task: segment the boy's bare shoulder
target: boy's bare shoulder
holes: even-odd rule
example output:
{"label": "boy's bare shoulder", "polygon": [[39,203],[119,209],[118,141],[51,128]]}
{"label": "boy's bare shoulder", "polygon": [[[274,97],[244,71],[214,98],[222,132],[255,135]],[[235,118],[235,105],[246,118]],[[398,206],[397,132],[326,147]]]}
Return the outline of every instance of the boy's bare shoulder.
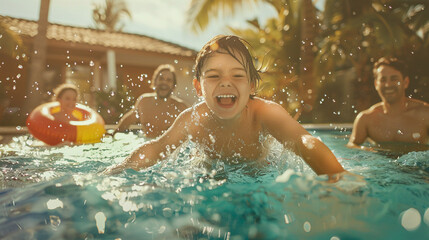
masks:
{"label": "boy's bare shoulder", "polygon": [[279,105],[279,104],[269,100],[263,99],[258,97],[254,97],[253,99],[248,102],[252,105],[252,107],[265,109],[266,107],[270,108],[271,107],[277,107],[282,105]]}
{"label": "boy's bare shoulder", "polygon": [[260,98],[255,98],[251,100],[250,100],[248,105],[251,112],[254,116],[259,121],[263,122],[269,120],[270,122],[273,118],[278,119],[282,119],[285,121],[291,119],[292,119],[287,111],[279,104],[278,103]]}
{"label": "boy's bare shoulder", "polygon": [[191,107],[186,110],[187,111],[189,111],[194,114],[202,115],[206,115],[205,113],[209,112],[210,111],[206,103],[204,101],[195,104]]}
{"label": "boy's bare shoulder", "polygon": [[195,109],[194,109],[190,107],[191,108],[188,108],[184,110],[180,113],[178,118],[185,119],[185,121],[191,121],[193,117],[192,117],[194,113]]}
{"label": "boy's bare shoulder", "polygon": [[193,123],[198,122],[200,122],[204,116],[207,116],[207,109],[208,109],[204,102],[199,103],[195,104],[191,107],[187,108],[180,113],[178,117],[178,119],[187,123],[187,125],[191,125],[189,126],[196,125]]}

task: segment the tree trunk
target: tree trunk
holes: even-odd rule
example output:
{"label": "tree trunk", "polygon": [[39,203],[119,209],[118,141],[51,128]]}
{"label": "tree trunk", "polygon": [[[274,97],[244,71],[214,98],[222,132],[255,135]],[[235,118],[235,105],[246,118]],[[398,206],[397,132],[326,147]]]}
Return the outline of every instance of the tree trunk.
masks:
{"label": "tree trunk", "polygon": [[29,78],[27,82],[27,99],[26,103],[24,107],[24,112],[27,113],[31,112],[36,106],[42,103],[45,92],[43,77],[43,74],[46,68],[45,64],[46,58],[46,53],[47,37],[46,37],[48,25],[48,19],[50,0],[41,0],[40,10],[38,24],[38,33],[34,38],[33,45],[33,49],[30,55],[30,71]]}
{"label": "tree trunk", "polygon": [[301,57],[299,77],[301,81],[301,89],[300,94],[302,99],[304,103],[303,107],[305,111],[310,111],[314,105],[317,96],[315,86],[314,65],[314,55],[313,48],[315,45],[315,38],[318,32],[319,28],[316,18],[316,12],[311,0],[302,0],[301,5],[301,48],[300,59]]}

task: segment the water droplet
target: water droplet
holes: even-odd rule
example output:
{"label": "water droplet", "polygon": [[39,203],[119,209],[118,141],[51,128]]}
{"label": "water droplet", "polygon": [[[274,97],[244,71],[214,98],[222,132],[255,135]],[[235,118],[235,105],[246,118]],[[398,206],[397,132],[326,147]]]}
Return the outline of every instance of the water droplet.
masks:
{"label": "water droplet", "polygon": [[288,31],[290,29],[290,25],[286,24],[287,25],[284,25],[283,29],[284,31]]}
{"label": "water droplet", "polygon": [[429,208],[427,208],[424,214],[424,215],[423,219],[427,226],[429,226]]}
{"label": "water droplet", "polygon": [[52,199],[48,200],[46,204],[47,204],[47,208],[51,210],[54,209],[59,208],[63,208],[64,206],[62,201],[57,198],[56,199]]}
{"label": "water droplet", "polygon": [[419,134],[421,133],[413,133],[412,136],[414,139],[419,139],[421,135]]}
{"label": "water droplet", "polygon": [[306,232],[310,232],[311,230],[311,226],[310,222],[306,221],[303,225],[304,231]]}
{"label": "water droplet", "polygon": [[61,224],[61,219],[57,216],[52,215],[48,218],[50,218],[50,222],[52,226],[56,228],[57,227]]}
{"label": "water droplet", "polygon": [[407,231],[411,231],[415,230],[420,226],[421,222],[421,216],[417,209],[411,208],[409,208],[409,209],[401,213],[401,224]]}

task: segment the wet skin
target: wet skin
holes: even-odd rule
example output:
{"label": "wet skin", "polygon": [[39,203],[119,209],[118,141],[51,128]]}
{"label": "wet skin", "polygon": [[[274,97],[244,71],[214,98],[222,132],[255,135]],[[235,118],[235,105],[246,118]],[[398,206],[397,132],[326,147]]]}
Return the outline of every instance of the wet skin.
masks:
{"label": "wet skin", "polygon": [[429,104],[421,101],[409,98],[405,96],[405,91],[409,84],[409,78],[404,76],[397,70],[392,67],[381,65],[376,72],[377,76],[375,80],[374,85],[382,101],[374,105],[370,108],[360,113],[355,120],[351,137],[348,146],[354,148],[361,144],[367,139],[372,142],[381,146],[385,143],[392,142],[400,142],[422,144],[428,144],[429,120]]}
{"label": "wet skin", "polygon": [[[168,130],[158,138],[144,144],[121,163],[106,170],[105,173],[116,173],[128,168],[140,169],[151,166],[168,155],[170,151],[175,149],[188,140],[195,142],[206,154],[213,161],[221,160],[226,161],[230,160],[239,162],[248,161],[256,161],[264,164],[265,149],[260,139],[261,135],[269,134],[301,156],[312,169],[318,174],[331,174],[343,172],[344,170],[330,150],[319,140],[311,135],[278,104],[258,98],[249,99],[254,87],[250,84],[247,71],[243,68],[242,64],[229,54],[215,52],[210,55],[202,69],[203,74],[200,80],[194,79],[193,83],[198,95],[204,98],[204,101],[182,112]],[[241,55],[236,58],[242,59]]]}
{"label": "wet skin", "polygon": [[156,138],[169,128],[180,113],[187,108],[186,104],[180,99],[171,95],[172,92],[175,86],[173,75],[173,73],[168,70],[162,70],[155,80],[154,85],[155,89],[155,93],[149,93],[141,95],[137,100],[134,108],[125,114],[120,120],[116,130],[112,135],[119,131],[123,131],[128,128],[129,125],[139,122],[146,137],[151,138]]}

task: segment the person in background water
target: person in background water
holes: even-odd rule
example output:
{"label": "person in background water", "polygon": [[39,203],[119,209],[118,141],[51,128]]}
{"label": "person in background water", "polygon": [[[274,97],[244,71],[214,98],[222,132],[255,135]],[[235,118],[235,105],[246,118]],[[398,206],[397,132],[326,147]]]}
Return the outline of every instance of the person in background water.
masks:
{"label": "person in background water", "polygon": [[60,102],[60,107],[52,109],[52,114],[55,119],[61,122],[65,122],[82,120],[83,116],[79,112],[75,111],[77,101],[79,96],[77,87],[75,85],[68,83],[63,83],[53,90],[54,95],[52,100]]}
{"label": "person in background water", "polygon": [[223,161],[235,163],[254,161],[264,164],[268,164],[266,157],[266,148],[262,140],[270,134],[286,147],[291,147],[294,152],[302,157],[305,162],[318,174],[334,174],[344,172],[343,168],[328,147],[315,137],[311,135],[295,120],[288,113],[282,106],[276,103],[255,97],[255,90],[260,80],[260,76],[254,66],[253,60],[243,40],[236,36],[229,36],[219,35],[207,43],[198,54],[195,67],[196,77],[193,81],[198,96],[203,97],[203,101],[181,113],[170,128],[159,138],[145,143],[121,163],[107,169],[103,172],[109,174],[120,172],[129,167],[137,170],[154,165],[187,140],[191,140],[199,145],[199,149],[204,149],[208,161]]}
{"label": "person in background water", "polygon": [[172,95],[172,93],[177,83],[175,70],[173,66],[168,64],[160,65],[154,72],[152,79],[152,85],[156,92],[142,94],[137,100],[133,109],[127,112],[120,120],[116,128],[112,134],[126,130],[132,124],[140,123],[146,136],[150,138],[154,138],[160,135],[169,128],[180,113],[188,107],[181,99]]}
{"label": "person in background water", "polygon": [[[428,142],[429,126],[429,104],[425,102],[407,97],[405,92],[409,85],[409,77],[405,63],[395,58],[390,58],[382,57],[374,65],[373,69],[374,77],[374,85],[382,101],[359,113],[354,122],[352,132],[347,146],[351,148],[358,148],[370,151],[375,151],[375,148],[383,149],[389,151],[407,152],[415,150],[429,150]],[[358,146],[364,143],[368,139],[375,147]]]}

